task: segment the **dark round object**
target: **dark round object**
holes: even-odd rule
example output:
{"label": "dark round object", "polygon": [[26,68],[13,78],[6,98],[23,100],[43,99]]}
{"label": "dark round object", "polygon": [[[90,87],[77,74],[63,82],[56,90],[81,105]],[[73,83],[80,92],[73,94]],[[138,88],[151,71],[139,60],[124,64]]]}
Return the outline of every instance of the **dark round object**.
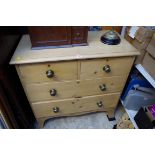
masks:
{"label": "dark round object", "polygon": [[120,38],[118,39],[108,40],[110,39],[104,38],[104,36],[101,37],[101,42],[103,42],[105,44],[112,45],[116,45],[120,43]]}
{"label": "dark round object", "polygon": [[111,45],[115,45],[119,44],[121,40],[119,36],[118,36],[116,32],[113,31],[109,31],[107,32],[102,36],[101,37],[101,42],[103,42],[105,44]]}

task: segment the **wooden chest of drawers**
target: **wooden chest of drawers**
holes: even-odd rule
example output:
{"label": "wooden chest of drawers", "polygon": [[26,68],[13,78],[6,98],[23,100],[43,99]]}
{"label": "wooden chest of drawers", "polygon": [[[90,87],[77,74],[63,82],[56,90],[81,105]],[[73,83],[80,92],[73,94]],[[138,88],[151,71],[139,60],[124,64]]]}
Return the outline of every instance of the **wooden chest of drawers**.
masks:
{"label": "wooden chest of drawers", "polygon": [[133,63],[135,56],[140,53],[126,41],[122,39],[120,44],[115,46],[106,45],[100,42],[100,37],[105,31],[100,32],[89,32],[88,39],[89,46],[68,48],[39,50],[34,52],[31,49],[30,39],[28,35],[23,36],[10,63],[16,65],[16,68],[24,89],[34,113],[41,127],[42,127],[45,120],[49,118],[63,116],[70,116],[83,114],[93,112],[102,111],[106,112],[109,118],[115,117],[114,116],[115,109]]}

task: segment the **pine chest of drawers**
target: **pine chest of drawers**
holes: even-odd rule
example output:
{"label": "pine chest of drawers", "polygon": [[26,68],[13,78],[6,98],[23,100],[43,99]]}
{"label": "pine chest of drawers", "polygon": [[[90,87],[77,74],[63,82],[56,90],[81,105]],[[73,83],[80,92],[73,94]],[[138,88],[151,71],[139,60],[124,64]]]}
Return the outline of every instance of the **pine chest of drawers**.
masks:
{"label": "pine chest of drawers", "polygon": [[45,120],[49,118],[63,116],[71,116],[100,111],[106,112],[109,118],[114,117],[114,112],[127,79],[129,73],[134,61],[135,56],[140,53],[124,39],[122,39],[120,45],[106,45],[100,42],[100,38],[104,31],[99,32],[88,32],[88,46],[84,46],[65,48],[49,49],[35,50],[31,50],[31,43],[28,35],[24,35],[21,40],[9,64],[15,65],[20,79],[26,94],[35,116],[42,128]]}

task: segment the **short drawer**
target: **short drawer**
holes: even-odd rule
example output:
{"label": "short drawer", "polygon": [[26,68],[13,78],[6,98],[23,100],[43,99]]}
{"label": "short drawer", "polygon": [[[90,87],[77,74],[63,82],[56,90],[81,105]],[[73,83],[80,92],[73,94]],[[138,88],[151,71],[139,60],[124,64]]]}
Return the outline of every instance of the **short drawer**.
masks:
{"label": "short drawer", "polygon": [[61,99],[74,98],[94,95],[98,95],[102,94],[118,92],[122,91],[124,84],[126,80],[126,77],[118,77],[120,76],[116,77],[104,78],[101,79],[87,80],[64,82],[47,83],[39,84],[31,84],[25,85],[25,90],[27,94],[28,98],[30,102],[44,101],[49,100],[57,100]]}
{"label": "short drawer", "polygon": [[98,111],[106,111],[106,109],[111,108],[115,108],[117,104],[119,99],[120,93],[115,93],[111,94],[101,95],[95,96],[85,97],[77,99],[68,99],[64,100],[50,101],[33,103],[32,106],[34,113],[37,119],[38,118],[42,117],[46,117],[53,116],[51,117],[60,116],[71,115],[75,115],[79,113],[93,112]]}
{"label": "short drawer", "polygon": [[80,79],[89,79],[105,77],[116,76],[121,76],[128,75],[129,72],[132,66],[134,59],[133,57],[121,57],[117,58],[107,58],[101,59],[83,60],[81,62],[81,68]]}
{"label": "short drawer", "polygon": [[22,80],[23,81],[27,83],[31,83],[40,82],[38,83],[45,82],[59,81],[76,80],[77,78],[77,61],[69,61],[67,62],[54,62],[50,63],[34,64],[19,65],[19,68],[18,68],[20,76]]}
{"label": "short drawer", "polygon": [[82,26],[78,26],[80,27],[76,26],[71,28],[73,29],[71,30],[72,32],[72,37],[71,35],[72,39],[72,43],[73,45],[76,44],[85,44],[86,46],[87,42],[88,31],[88,27]]}

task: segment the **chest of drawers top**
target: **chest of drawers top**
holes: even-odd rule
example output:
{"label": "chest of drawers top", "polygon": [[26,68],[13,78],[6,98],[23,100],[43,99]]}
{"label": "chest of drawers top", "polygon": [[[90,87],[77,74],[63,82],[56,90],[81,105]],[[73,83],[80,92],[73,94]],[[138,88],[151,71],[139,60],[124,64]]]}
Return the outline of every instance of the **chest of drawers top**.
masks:
{"label": "chest of drawers top", "polygon": [[17,64],[36,63],[47,62],[54,61],[73,60],[85,59],[98,58],[114,57],[129,56],[134,56],[139,55],[139,52],[129,43],[125,40],[126,39],[121,38],[121,43],[118,45],[108,45],[104,44],[100,41],[100,37],[106,32],[104,31],[101,31],[97,32],[89,32],[88,35],[88,46],[81,46],[65,48],[46,49],[36,50],[32,50],[31,47],[31,43],[29,35],[23,35],[21,40],[10,62],[10,64]]}

